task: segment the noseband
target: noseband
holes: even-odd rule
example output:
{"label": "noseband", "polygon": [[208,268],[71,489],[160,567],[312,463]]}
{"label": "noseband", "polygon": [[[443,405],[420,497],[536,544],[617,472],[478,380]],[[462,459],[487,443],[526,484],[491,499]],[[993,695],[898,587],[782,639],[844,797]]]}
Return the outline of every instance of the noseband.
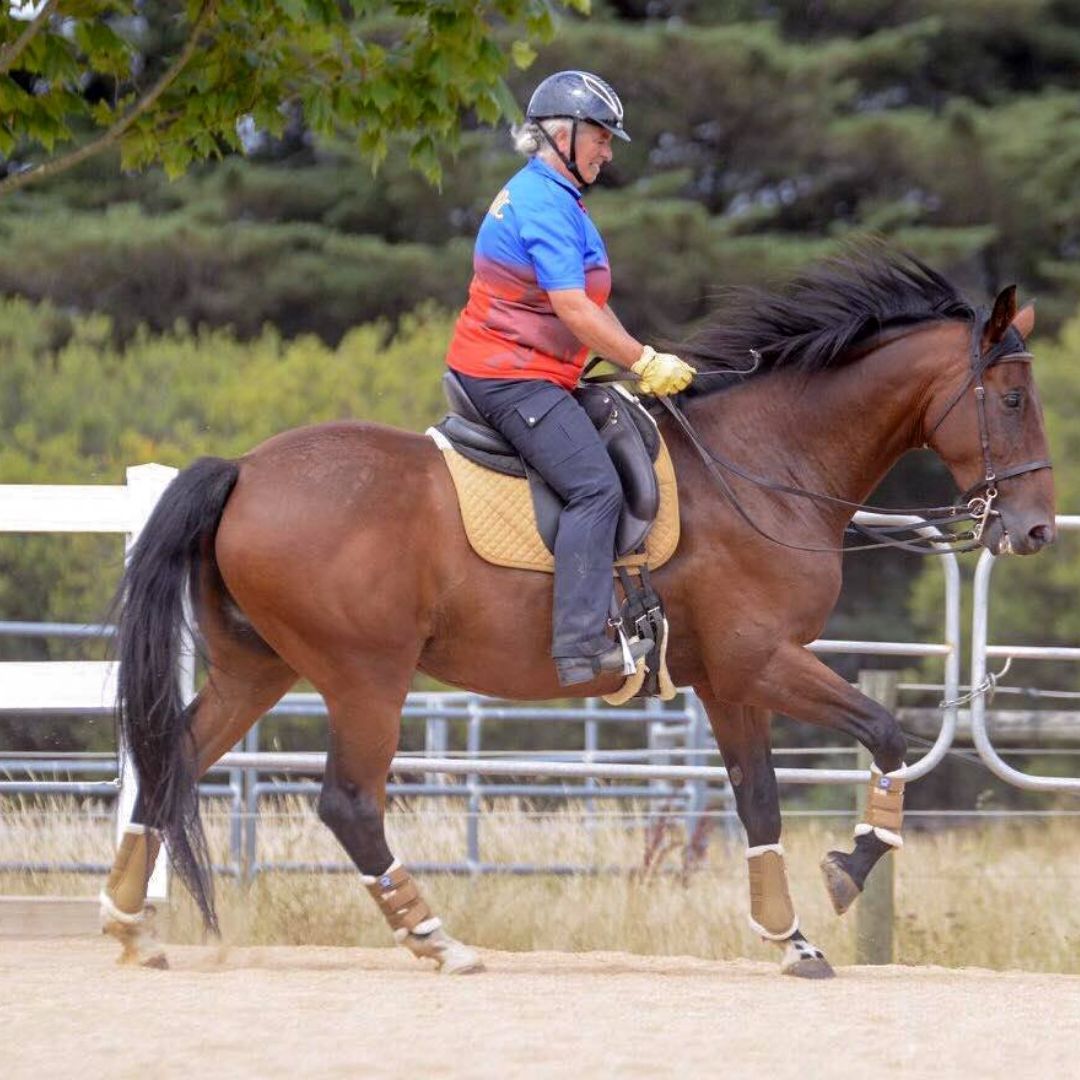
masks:
{"label": "noseband", "polygon": [[1053,468],[1050,459],[1041,459],[1010,468],[1000,472],[995,469],[992,458],[986,406],[985,371],[998,364],[1011,363],[1030,364],[1034,358],[1028,351],[1001,352],[1006,346],[1002,341],[984,352],[981,349],[982,334],[987,317],[983,315],[973,323],[970,352],[971,358],[971,370],[969,376],[953,396],[941,415],[925,437],[923,445],[928,446],[930,440],[970,388],[974,393],[981,451],[985,476],[961,494],[960,502],[965,503],[974,523],[974,542],[979,543],[990,518],[1000,515],[993,505],[998,496],[997,482],[1033,472]]}

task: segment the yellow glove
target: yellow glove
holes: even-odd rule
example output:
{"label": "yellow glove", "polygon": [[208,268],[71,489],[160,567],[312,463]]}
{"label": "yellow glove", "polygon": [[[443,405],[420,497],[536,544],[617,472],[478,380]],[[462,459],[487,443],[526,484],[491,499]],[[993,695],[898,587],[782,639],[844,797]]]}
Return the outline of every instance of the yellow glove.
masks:
{"label": "yellow glove", "polygon": [[632,365],[631,371],[639,376],[637,391],[643,394],[665,396],[682,391],[689,385],[695,374],[695,369],[675,355],[656,352],[651,346],[645,346],[640,359]]}

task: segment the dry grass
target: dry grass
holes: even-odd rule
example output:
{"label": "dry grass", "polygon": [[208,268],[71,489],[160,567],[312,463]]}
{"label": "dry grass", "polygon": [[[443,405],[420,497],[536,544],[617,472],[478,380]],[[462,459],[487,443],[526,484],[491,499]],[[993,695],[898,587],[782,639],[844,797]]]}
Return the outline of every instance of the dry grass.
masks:
{"label": "dry grass", "polygon": [[[566,876],[429,876],[423,890],[454,934],[478,945],[502,949],[612,950],[722,958],[774,956],[746,927],[747,887],[742,845],[714,832],[701,863],[686,874],[687,846],[680,830],[649,832],[625,809],[600,808],[595,822],[585,822],[579,808],[540,813],[501,802],[482,816],[481,851],[484,862],[568,864],[622,868],[622,872]],[[896,953],[903,963],[1080,973],[1080,831],[1072,819],[1021,824],[994,823],[937,834],[913,833],[896,861]],[[246,891],[234,880],[218,877],[218,905],[226,940],[239,944],[387,944],[390,935],[353,873],[264,873]],[[8,800],[0,803],[0,861],[106,861],[110,853],[111,819],[102,805]],[[848,841],[844,824],[795,823],[784,834],[792,889],[805,932],[837,963],[853,963],[852,914],[840,921],[831,911],[816,866],[825,850]],[[343,853],[303,799],[264,805],[259,826],[259,858],[270,861],[341,862]],[[458,861],[464,852],[466,820],[459,803],[436,807],[426,802],[398,810],[389,817],[392,847],[414,862]],[[101,884],[95,875],[0,874],[0,893],[93,894]],[[199,919],[180,889],[170,935],[179,942],[200,940]],[[217,859],[228,859],[227,820],[210,805],[207,821]]]}

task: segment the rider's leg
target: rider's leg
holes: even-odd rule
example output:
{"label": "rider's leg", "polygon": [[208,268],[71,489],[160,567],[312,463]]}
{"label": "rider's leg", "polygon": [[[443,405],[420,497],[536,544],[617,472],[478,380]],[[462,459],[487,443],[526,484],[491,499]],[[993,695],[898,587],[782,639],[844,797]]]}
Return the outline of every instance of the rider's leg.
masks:
{"label": "rider's leg", "polygon": [[603,671],[621,670],[622,654],[605,633],[612,592],[612,565],[615,537],[622,500],[621,483],[609,456],[587,414],[566,390],[546,380],[495,380],[464,378],[463,383],[479,411],[494,425],[565,502],[556,538],[552,652],[563,686],[591,680]]}

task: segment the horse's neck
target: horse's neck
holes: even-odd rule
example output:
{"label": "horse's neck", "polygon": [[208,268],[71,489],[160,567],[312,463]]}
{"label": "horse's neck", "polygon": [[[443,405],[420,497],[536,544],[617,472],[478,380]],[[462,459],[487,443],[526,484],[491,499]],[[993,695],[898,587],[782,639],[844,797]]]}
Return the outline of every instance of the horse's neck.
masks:
{"label": "horse's neck", "polygon": [[700,422],[708,444],[757,475],[773,481],[827,494],[853,502],[864,502],[901,454],[921,443],[925,409],[943,375],[942,353],[961,347],[959,326],[940,324],[893,340],[843,367],[807,376],[787,370],[752,380],[744,386],[700,401],[693,422]]}

